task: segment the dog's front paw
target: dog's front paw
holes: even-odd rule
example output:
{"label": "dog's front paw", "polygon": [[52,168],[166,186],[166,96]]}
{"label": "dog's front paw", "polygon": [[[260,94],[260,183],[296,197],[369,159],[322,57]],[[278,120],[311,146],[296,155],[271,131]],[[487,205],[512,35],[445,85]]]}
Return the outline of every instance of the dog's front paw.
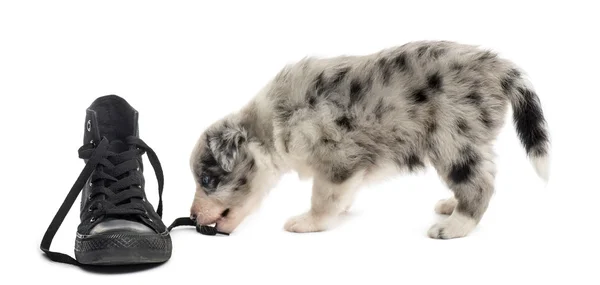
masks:
{"label": "dog's front paw", "polygon": [[436,239],[450,239],[463,237],[470,233],[477,224],[472,218],[466,216],[459,213],[454,212],[451,216],[440,222],[431,227],[428,232],[428,237]]}
{"label": "dog's front paw", "polygon": [[284,227],[286,231],[300,233],[312,232],[316,232],[323,231],[327,229],[326,224],[324,219],[320,217],[317,217],[309,212],[298,216],[290,218],[286,223]]}

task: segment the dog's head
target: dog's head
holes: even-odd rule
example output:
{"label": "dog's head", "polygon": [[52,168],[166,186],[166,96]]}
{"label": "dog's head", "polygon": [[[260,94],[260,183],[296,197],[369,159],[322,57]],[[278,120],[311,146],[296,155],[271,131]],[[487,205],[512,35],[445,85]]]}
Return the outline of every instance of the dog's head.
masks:
{"label": "dog's head", "polygon": [[239,225],[248,214],[258,206],[269,186],[269,171],[265,168],[264,157],[258,149],[258,144],[250,141],[246,130],[238,123],[231,119],[225,119],[212,125],[202,134],[192,153],[190,164],[196,185],[195,197],[191,209],[191,217],[196,219],[197,223],[201,225],[217,224],[217,230],[230,233]]}

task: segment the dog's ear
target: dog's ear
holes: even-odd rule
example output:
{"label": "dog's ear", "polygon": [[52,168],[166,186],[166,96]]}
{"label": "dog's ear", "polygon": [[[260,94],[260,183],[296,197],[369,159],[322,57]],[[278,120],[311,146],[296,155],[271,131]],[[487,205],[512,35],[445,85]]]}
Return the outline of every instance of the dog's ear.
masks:
{"label": "dog's ear", "polygon": [[231,172],[238,161],[240,156],[240,150],[246,141],[247,137],[245,130],[239,127],[235,127],[224,125],[220,130],[208,136],[208,145],[215,159],[223,170],[227,172]]}

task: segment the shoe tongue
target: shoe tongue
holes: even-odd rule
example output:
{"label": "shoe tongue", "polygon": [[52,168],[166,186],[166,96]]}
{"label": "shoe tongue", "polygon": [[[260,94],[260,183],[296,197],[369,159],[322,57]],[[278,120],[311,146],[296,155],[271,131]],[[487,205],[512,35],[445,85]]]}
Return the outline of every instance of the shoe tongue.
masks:
{"label": "shoe tongue", "polygon": [[137,112],[127,101],[120,97],[115,95],[110,95],[106,96],[100,97],[91,104],[89,109],[94,110],[96,119],[95,125],[99,138],[105,137],[110,141],[118,140],[123,141],[129,136],[137,136]]}
{"label": "shoe tongue", "polygon": [[124,142],[120,140],[114,140],[110,142],[110,145],[109,150],[116,153],[120,153],[128,150],[129,148],[129,146]]}

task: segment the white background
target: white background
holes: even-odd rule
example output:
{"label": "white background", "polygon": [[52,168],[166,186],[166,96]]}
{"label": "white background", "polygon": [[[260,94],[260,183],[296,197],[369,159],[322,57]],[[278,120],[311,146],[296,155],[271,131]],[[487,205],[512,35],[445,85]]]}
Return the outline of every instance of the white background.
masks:
{"label": "white background", "polygon": [[[93,1],[3,1],[0,5],[1,187],[1,276],[4,284],[26,281],[87,284],[135,282],[198,284],[256,283],[367,284],[598,284],[599,229],[598,144],[599,81],[598,9],[582,1],[525,3],[521,1],[473,2],[451,1],[403,1],[351,3],[347,1],[304,1],[270,4],[260,1]],[[440,218],[432,211],[436,201],[450,195],[431,169],[421,174],[395,178],[363,190],[351,212],[340,227],[326,233],[295,235],[282,230],[286,219],[309,208],[310,182],[299,182],[294,174],[286,175],[259,210],[230,237],[199,236],[191,227],[172,231],[174,248],[171,260],[164,265],[137,272],[94,272],[48,261],[38,249],[42,235],[83,166],[76,153],[82,143],[85,109],[97,96],[119,94],[140,111],[141,136],[158,154],[166,174],[164,220],[168,225],[174,218],[188,215],[194,189],[187,158],[196,139],[207,125],[246,103],[283,65],[309,55],[367,54],[384,48],[424,39],[442,39],[491,47],[527,70],[541,98],[553,141],[552,177],[547,187],[536,177],[515,134],[510,118],[497,142],[497,192],[481,224],[466,238],[446,241],[428,239],[425,231]],[[72,255],[79,210],[74,206],[51,248]],[[157,202],[154,175],[147,161],[148,195]]]}

